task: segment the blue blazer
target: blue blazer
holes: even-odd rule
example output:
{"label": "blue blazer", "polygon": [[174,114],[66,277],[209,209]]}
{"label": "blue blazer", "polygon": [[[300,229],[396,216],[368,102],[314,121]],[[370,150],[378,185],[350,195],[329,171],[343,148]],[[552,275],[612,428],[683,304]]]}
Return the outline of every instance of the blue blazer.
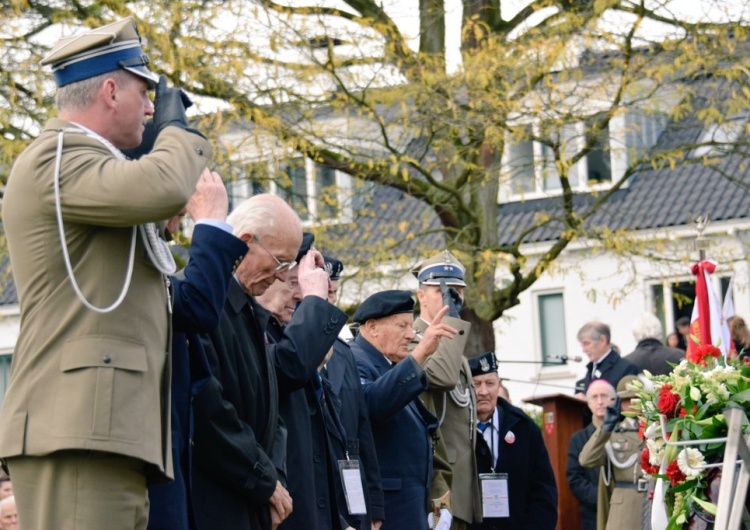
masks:
{"label": "blue blazer", "polygon": [[228,232],[207,224],[198,224],[195,228],[190,248],[190,259],[185,269],[176,276],[172,277],[173,315],[171,401],[171,432],[175,479],[171,483],[149,486],[150,510],[148,528],[154,530],[186,530],[193,527],[189,504],[190,474],[190,448],[189,441],[192,435],[192,423],[190,403],[191,397],[207,380],[210,376],[205,352],[195,334],[211,331],[218,323],[234,268],[247,252],[246,244]]}
{"label": "blue blazer", "polygon": [[351,347],[358,369],[370,418],[380,469],[385,508],[385,521],[382,530],[428,530],[427,520],[430,485],[432,481],[433,437],[438,425],[438,419],[424,406],[418,395],[427,388],[426,379],[411,357],[393,365],[360,334],[352,343]]}

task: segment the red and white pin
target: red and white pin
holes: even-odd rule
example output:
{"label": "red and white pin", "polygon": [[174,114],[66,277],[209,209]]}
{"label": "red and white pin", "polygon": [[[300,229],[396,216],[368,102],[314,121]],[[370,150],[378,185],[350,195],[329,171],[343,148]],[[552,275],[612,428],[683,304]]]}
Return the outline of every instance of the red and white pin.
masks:
{"label": "red and white pin", "polygon": [[516,436],[515,435],[512,431],[508,431],[504,438],[505,442],[509,444],[513,444],[516,440]]}

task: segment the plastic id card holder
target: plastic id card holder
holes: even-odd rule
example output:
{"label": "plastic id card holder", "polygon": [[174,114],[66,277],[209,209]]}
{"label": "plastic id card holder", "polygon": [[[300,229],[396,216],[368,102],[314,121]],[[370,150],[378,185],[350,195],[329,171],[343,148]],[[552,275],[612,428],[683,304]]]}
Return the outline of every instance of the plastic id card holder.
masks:
{"label": "plastic id card holder", "polygon": [[483,518],[509,518],[508,477],[508,473],[484,473],[479,475],[480,485],[481,489]]}
{"label": "plastic id card holder", "polygon": [[367,514],[362,480],[358,460],[339,460],[338,462],[349,515],[362,515]]}

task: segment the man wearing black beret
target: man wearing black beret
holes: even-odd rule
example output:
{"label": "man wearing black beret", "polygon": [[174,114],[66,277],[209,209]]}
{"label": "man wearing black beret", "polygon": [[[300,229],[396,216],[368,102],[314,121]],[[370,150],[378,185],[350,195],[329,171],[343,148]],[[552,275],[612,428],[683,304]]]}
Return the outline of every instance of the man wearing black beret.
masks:
{"label": "man wearing black beret", "polygon": [[424,405],[417,396],[427,388],[423,365],[430,355],[436,351],[442,339],[454,337],[457,330],[441,322],[449,308],[443,308],[435,317],[420,343],[409,353],[410,343],[414,337],[413,322],[414,300],[410,291],[390,290],[372,295],[363,302],[354,314],[353,320],[360,324],[359,333],[351,346],[364,390],[379,462],[385,499],[385,522],[382,530],[399,529],[427,530],[428,505],[433,463],[433,437],[439,421]]}
{"label": "man wearing black beret", "polygon": [[[554,530],[557,523],[557,488],[554,475],[540,429],[528,415],[504,399],[498,399],[500,383],[494,352],[488,352],[469,360],[477,399],[478,430],[476,448],[476,457],[483,502],[483,522],[469,525],[469,530]],[[491,488],[507,492],[507,496],[495,501],[483,501],[490,496],[484,494]]]}

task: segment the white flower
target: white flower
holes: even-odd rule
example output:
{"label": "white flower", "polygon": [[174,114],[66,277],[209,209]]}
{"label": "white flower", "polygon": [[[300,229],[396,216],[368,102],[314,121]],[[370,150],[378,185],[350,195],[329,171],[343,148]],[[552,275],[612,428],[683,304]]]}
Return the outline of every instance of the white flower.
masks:
{"label": "white flower", "polygon": [[690,391],[690,396],[693,401],[697,401],[701,399],[701,394],[700,389],[694,386],[691,386]]}
{"label": "white flower", "polygon": [[653,422],[645,429],[644,435],[647,439],[651,439],[657,436],[662,436],[661,431],[661,426],[659,422]]}
{"label": "white flower", "polygon": [[706,463],[702,453],[698,449],[692,448],[684,448],[678,455],[677,460],[679,469],[685,474],[688,479],[697,477],[701,474],[703,470],[702,468]]}
{"label": "white flower", "polygon": [[663,439],[659,438],[660,439],[647,439],[646,442],[649,452],[649,464],[656,466],[660,466],[664,453],[665,443]]}

